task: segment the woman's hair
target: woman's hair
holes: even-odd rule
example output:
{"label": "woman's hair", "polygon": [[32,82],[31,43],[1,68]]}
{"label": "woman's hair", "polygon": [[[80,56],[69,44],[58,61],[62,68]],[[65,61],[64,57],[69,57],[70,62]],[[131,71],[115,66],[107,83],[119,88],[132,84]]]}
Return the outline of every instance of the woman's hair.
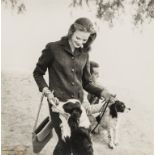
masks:
{"label": "woman's hair", "polygon": [[95,39],[97,35],[96,31],[95,30],[92,22],[87,18],[83,18],[85,17],[81,18],[78,18],[70,27],[68,33],[68,38],[72,38],[71,37],[76,30],[79,30],[85,32],[89,32],[90,34],[90,36],[88,40],[84,45],[84,47],[85,51],[89,51],[90,50],[90,46]]}

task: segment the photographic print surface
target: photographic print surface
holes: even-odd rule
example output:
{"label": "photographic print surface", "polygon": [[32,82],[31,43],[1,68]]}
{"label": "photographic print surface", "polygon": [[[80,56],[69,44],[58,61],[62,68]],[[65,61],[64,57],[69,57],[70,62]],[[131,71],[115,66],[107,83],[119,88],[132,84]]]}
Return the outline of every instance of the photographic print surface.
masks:
{"label": "photographic print surface", "polygon": [[[33,72],[35,68],[42,51],[48,43],[57,41],[68,34],[68,30],[75,20],[81,17],[89,18],[93,23],[97,36],[93,43],[89,52],[89,60],[99,63],[97,78],[97,85],[105,87],[111,94],[116,94],[116,98],[124,103],[130,110],[120,114],[119,127],[117,128],[118,136],[118,146],[111,147],[109,143],[110,140],[106,129],[100,126],[99,131],[95,134],[90,135],[94,152],[94,155],[153,155],[153,84],[154,86],[153,77],[153,49],[153,37],[154,29],[153,25],[154,1],[150,0],[143,1],[139,0],[122,1],[122,0],[29,0],[2,0],[2,45],[1,90],[2,95],[1,103],[2,109],[1,113],[2,119],[1,138],[2,150],[2,155],[33,155],[32,144],[32,133],[40,102],[41,94],[33,77]],[[58,141],[57,136],[53,128],[53,136],[41,152],[40,155],[46,155],[53,154],[54,149]],[[38,125],[49,113],[47,99],[44,98],[39,118]],[[49,78],[47,70],[44,77],[48,85]],[[63,60],[65,65],[69,63],[68,59]],[[87,99],[86,91],[83,97]],[[72,82],[69,90],[72,90]],[[93,115],[93,121],[94,119],[96,115]]]}

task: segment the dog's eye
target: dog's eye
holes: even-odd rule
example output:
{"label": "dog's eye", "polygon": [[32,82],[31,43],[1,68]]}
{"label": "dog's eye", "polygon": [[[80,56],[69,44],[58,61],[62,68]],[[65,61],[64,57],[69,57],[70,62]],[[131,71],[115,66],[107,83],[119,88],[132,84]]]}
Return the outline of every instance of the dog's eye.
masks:
{"label": "dog's eye", "polygon": [[125,108],[125,106],[123,105],[120,107]]}

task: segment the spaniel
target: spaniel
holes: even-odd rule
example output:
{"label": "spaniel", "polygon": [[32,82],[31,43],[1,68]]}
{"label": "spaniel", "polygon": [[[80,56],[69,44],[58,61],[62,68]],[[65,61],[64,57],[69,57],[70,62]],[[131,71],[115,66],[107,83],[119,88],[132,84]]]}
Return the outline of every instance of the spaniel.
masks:
{"label": "spaniel", "polygon": [[61,137],[64,142],[69,139],[71,144],[72,150],[73,155],[93,155],[93,151],[92,144],[90,136],[90,122],[86,112],[80,101],[76,99],[70,99],[65,102],[59,102],[59,104],[58,105],[53,107],[52,110],[53,111],[58,112],[60,113],[59,117],[60,117],[62,123],[60,124],[61,130],[62,134],[61,132],[62,137]]}
{"label": "spaniel", "polygon": [[118,100],[116,100],[116,101],[108,106],[102,118],[101,118],[100,114],[98,117],[96,117],[97,122],[101,122],[99,124],[99,129],[104,128],[102,129],[106,129],[108,134],[109,142],[108,141],[109,148],[114,149],[116,145],[117,146],[119,142],[118,137],[118,129],[120,118],[120,114],[125,112],[125,110],[131,110],[131,109],[126,107],[124,103]]}

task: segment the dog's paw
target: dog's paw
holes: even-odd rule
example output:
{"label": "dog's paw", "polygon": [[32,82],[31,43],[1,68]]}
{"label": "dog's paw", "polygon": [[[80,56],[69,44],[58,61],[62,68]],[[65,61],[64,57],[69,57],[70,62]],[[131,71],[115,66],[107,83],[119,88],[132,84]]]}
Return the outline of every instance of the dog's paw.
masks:
{"label": "dog's paw", "polygon": [[119,142],[114,142],[114,145],[117,146],[119,145]]}
{"label": "dog's paw", "polygon": [[112,143],[111,143],[108,145],[110,149],[114,149],[115,147],[116,146]]}

